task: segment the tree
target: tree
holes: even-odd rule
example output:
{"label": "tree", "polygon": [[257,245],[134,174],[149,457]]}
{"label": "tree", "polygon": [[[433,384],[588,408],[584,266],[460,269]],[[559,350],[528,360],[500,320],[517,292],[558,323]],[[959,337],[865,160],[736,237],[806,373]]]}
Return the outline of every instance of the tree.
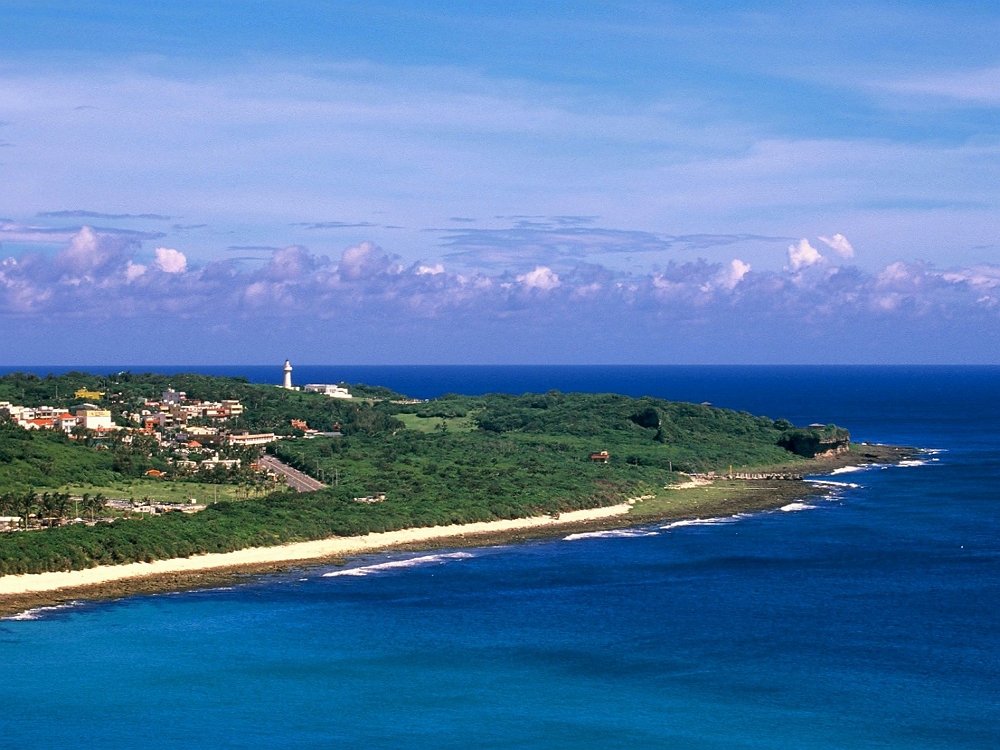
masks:
{"label": "tree", "polygon": [[16,495],[15,508],[21,516],[23,521],[24,529],[28,530],[29,517],[37,508],[35,491],[28,491]]}
{"label": "tree", "polygon": [[92,522],[96,520],[96,514],[104,509],[106,502],[103,494],[99,493],[93,496],[85,495],[84,498],[85,511],[89,512]]}
{"label": "tree", "polygon": [[43,493],[38,501],[38,513],[40,522],[48,521],[54,515],[53,500],[53,494],[47,491]]}
{"label": "tree", "polygon": [[71,498],[69,493],[58,492],[53,494],[52,503],[52,507],[59,525],[62,525],[67,515]]}

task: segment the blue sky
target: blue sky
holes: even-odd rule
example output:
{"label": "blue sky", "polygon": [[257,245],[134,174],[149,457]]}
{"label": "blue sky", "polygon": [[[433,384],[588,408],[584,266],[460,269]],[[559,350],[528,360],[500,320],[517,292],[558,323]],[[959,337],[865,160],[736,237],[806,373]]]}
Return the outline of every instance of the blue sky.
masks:
{"label": "blue sky", "polygon": [[999,362],[1000,352],[1000,11],[995,3],[845,3],[803,10],[800,3],[567,3],[81,2],[0,2],[0,359],[2,364],[267,362],[287,357],[313,363],[622,362]]}

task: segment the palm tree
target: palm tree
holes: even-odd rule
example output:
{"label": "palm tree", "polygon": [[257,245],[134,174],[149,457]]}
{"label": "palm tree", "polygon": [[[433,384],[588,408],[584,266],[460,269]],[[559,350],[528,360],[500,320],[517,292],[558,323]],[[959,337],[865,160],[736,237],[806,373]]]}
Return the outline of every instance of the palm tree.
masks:
{"label": "palm tree", "polygon": [[71,497],[69,493],[58,492],[53,494],[52,507],[59,525],[62,525],[66,517]]}
{"label": "palm tree", "polygon": [[32,490],[16,495],[15,508],[19,513],[23,519],[24,529],[28,530],[29,517],[36,508],[36,495]]}
{"label": "palm tree", "polygon": [[39,507],[39,513],[41,517],[41,521],[45,522],[44,525],[53,526],[53,519],[57,514],[58,493],[44,492],[40,498]]}
{"label": "palm tree", "polygon": [[101,511],[105,506],[105,499],[103,494],[99,493],[93,496],[86,496],[85,503],[85,510],[89,512],[92,522],[96,520],[95,514]]}

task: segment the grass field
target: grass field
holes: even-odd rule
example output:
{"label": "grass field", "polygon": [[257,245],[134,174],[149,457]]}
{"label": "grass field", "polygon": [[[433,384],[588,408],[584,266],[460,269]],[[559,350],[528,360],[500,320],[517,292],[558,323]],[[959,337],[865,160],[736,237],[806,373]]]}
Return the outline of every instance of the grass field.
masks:
{"label": "grass field", "polygon": [[94,495],[99,493],[110,499],[139,500],[147,497],[156,502],[177,503],[188,503],[193,497],[200,503],[209,503],[215,500],[235,500],[243,498],[237,495],[238,488],[231,485],[218,485],[198,483],[144,479],[137,479],[130,481],[121,481],[105,486],[98,486],[86,484],[72,484],[61,487],[59,491],[68,492],[77,497],[85,493]]}
{"label": "grass field", "polygon": [[442,424],[446,425],[446,429],[450,432],[470,432],[478,428],[474,422],[467,417],[456,418],[422,417],[415,414],[399,413],[394,416],[405,424],[407,429],[419,432],[431,433],[439,429]]}
{"label": "grass field", "polygon": [[815,488],[802,482],[725,480],[721,480],[707,486],[680,489],[668,487],[655,490],[655,497],[637,502],[629,515],[640,517],[701,517],[705,515],[715,515],[741,508],[755,508],[772,504],[771,498],[789,498],[809,495],[816,492]]}

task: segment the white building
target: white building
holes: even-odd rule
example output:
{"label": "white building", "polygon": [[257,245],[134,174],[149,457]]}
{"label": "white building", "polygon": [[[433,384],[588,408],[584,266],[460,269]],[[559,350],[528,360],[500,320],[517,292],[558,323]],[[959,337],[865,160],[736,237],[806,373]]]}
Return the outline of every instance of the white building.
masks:
{"label": "white building", "polygon": [[353,397],[345,386],[327,384],[307,384],[303,389],[307,392],[316,392],[334,398],[349,399]]}
{"label": "white building", "polygon": [[112,430],[117,428],[112,421],[111,412],[91,404],[87,404],[77,408],[73,413],[77,418],[80,425],[89,430]]}
{"label": "white building", "polygon": [[268,433],[248,434],[233,434],[228,436],[228,441],[230,445],[246,447],[264,445],[275,441],[279,438],[273,433]]}

